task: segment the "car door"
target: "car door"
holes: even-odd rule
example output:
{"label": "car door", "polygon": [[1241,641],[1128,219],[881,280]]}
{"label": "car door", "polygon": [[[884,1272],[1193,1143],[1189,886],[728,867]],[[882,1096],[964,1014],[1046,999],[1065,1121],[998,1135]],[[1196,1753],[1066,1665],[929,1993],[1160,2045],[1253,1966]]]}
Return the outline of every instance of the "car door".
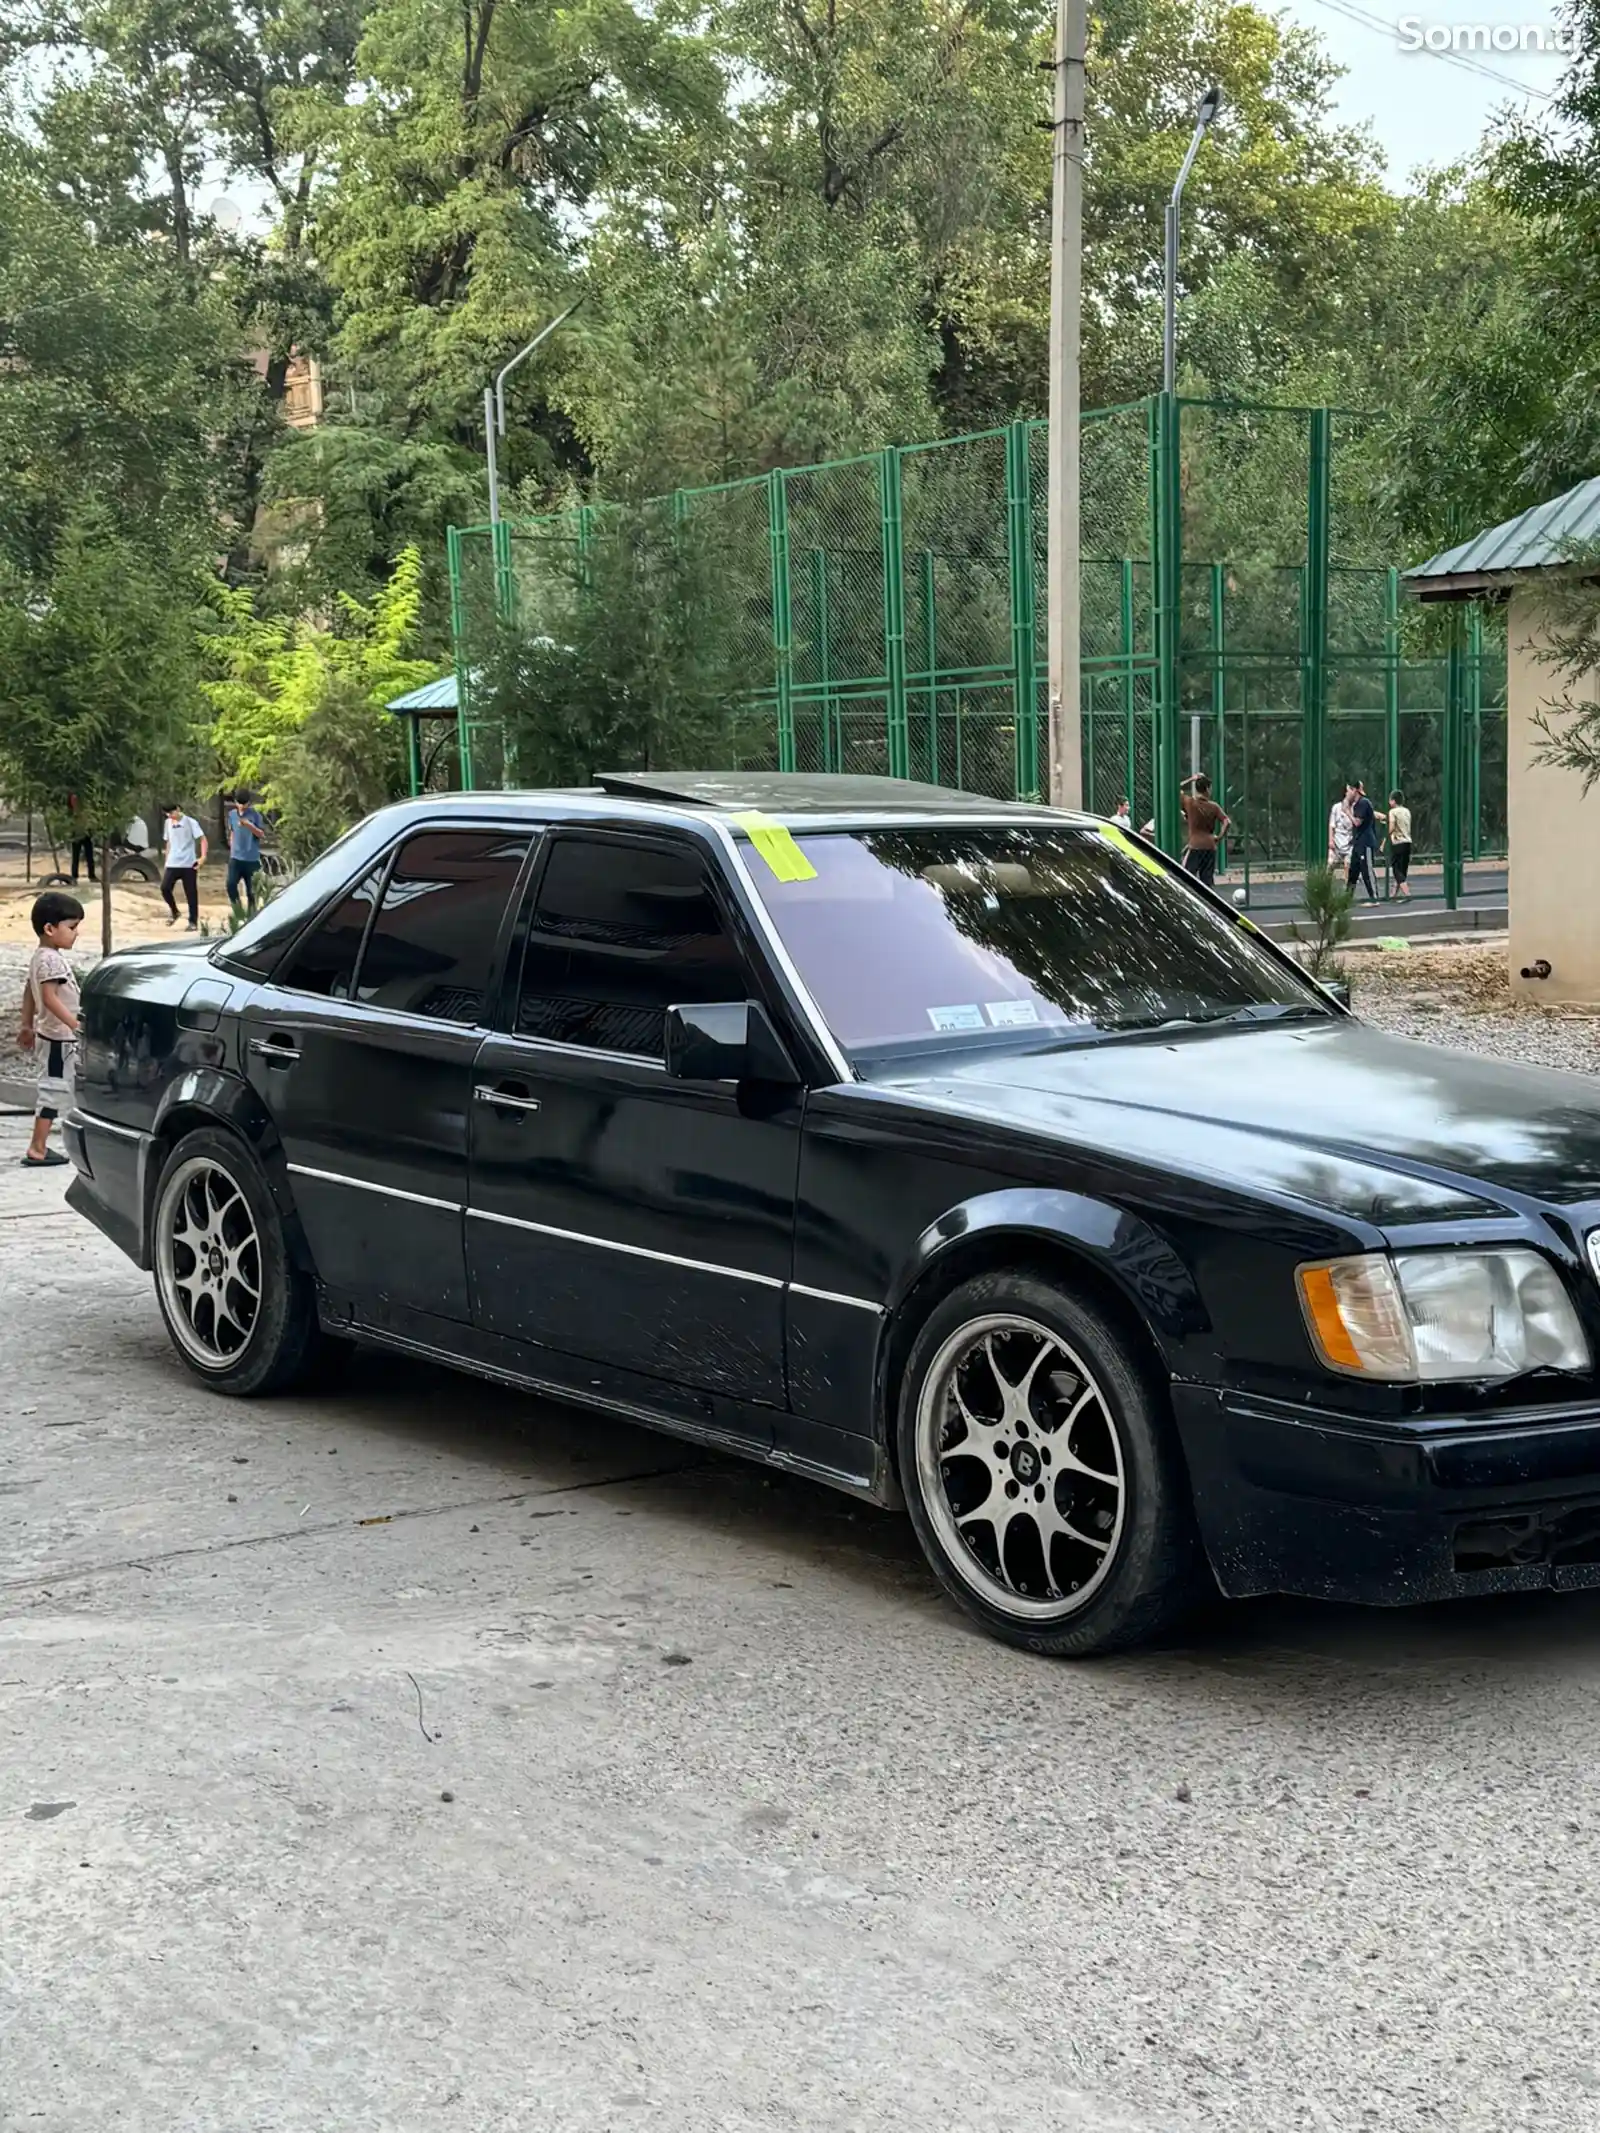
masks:
{"label": "car door", "polygon": [[485,1331],[737,1400],[782,1405],[785,1290],[790,1268],[803,1098],[799,1090],[753,1109],[733,1084],[674,1081],[664,1072],[664,1014],[669,1005],[761,997],[762,972],[709,856],[695,839],[581,830],[552,833],[535,884],[508,1030],[487,1039],[477,1063],[467,1244],[476,1323]]}
{"label": "car door", "polygon": [[465,1323],[470,1315],[462,1232],[474,1059],[482,1042],[499,945],[531,841],[527,831],[467,825],[414,832],[350,890],[291,953],[287,967],[251,997],[242,1014],[248,1077],[273,1119],[286,1157],[290,1186],[319,1277],[328,1288],[356,1302],[358,1313],[392,1324],[415,1313]]}

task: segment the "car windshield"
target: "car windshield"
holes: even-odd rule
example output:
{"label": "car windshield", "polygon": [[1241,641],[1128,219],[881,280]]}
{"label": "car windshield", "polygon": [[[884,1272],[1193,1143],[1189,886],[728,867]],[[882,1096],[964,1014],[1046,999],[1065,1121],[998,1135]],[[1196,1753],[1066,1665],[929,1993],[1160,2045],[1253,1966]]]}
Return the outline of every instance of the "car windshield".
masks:
{"label": "car windshield", "polygon": [[1188,889],[1147,847],[1113,826],[973,827],[947,826],[757,835],[749,850],[749,870],[793,960],[841,1045],[859,1066],[952,1047],[1071,1044],[1174,1025],[1271,1020],[1333,1013],[1310,984],[1271,953],[1249,927]]}

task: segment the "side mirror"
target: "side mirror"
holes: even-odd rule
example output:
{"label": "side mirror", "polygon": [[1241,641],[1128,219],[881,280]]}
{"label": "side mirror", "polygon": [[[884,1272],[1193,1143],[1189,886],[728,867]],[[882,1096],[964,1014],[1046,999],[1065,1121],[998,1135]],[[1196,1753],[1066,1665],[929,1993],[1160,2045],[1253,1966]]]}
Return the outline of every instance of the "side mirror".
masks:
{"label": "side mirror", "polygon": [[763,1006],[756,1001],[669,1006],[666,1012],[665,1063],[669,1078],[700,1082],[741,1082],[752,1080],[794,1086],[799,1078]]}
{"label": "side mirror", "polygon": [[1347,1011],[1351,1011],[1351,987],[1346,979],[1337,979],[1326,982],[1321,988],[1336,1004]]}

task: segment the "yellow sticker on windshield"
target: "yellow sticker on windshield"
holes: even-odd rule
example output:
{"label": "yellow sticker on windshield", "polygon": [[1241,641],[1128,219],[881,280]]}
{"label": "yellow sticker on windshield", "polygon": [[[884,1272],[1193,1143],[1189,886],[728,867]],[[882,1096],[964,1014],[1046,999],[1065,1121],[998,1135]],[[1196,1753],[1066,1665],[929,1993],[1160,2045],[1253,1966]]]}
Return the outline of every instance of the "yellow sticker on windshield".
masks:
{"label": "yellow sticker on windshield", "polygon": [[1138,839],[1114,823],[1101,821],[1097,826],[1101,835],[1132,859],[1146,871],[1159,877],[1165,877],[1166,869],[1152,851]]}
{"label": "yellow sticker on windshield", "polygon": [[759,813],[746,813],[733,817],[735,824],[746,831],[754,847],[779,882],[798,882],[817,878],[817,871],[801,850],[787,827]]}

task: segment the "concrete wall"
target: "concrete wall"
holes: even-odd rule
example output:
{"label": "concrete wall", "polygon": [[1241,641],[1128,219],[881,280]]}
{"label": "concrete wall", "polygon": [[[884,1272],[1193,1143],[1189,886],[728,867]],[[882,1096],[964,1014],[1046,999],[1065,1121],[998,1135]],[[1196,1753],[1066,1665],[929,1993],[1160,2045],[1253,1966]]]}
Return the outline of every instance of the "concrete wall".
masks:
{"label": "concrete wall", "polygon": [[[1510,967],[1513,990],[1534,998],[1600,1003],[1600,785],[1585,799],[1578,775],[1531,761],[1539,737],[1533,725],[1534,712],[1567,694],[1595,699],[1597,676],[1590,674],[1581,690],[1568,691],[1560,674],[1539,657],[1549,638],[1534,597],[1522,593],[1511,597],[1508,632],[1508,819],[1510,862]],[[1551,963],[1551,977],[1542,981],[1524,981],[1519,973],[1541,958]]]}

